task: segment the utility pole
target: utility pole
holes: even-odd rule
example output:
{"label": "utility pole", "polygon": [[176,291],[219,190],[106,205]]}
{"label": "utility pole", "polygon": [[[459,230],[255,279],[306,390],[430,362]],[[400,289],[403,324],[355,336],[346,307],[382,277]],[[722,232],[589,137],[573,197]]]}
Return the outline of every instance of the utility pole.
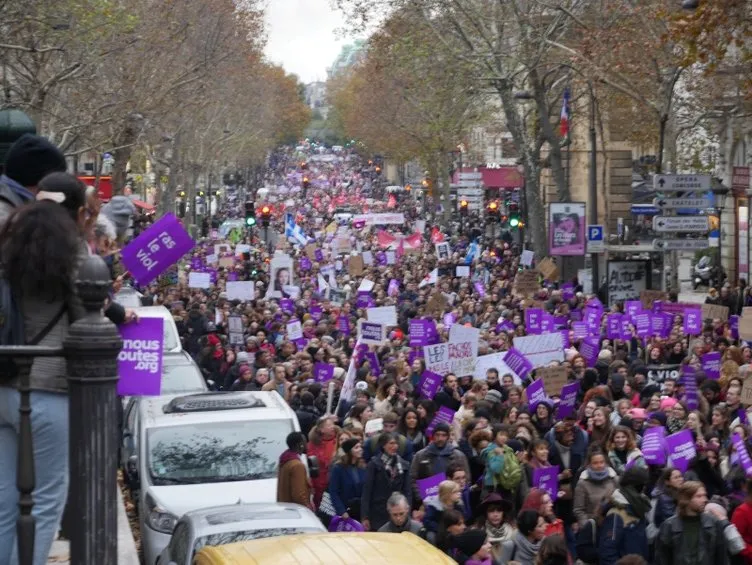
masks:
{"label": "utility pole", "polygon": [[[589,194],[589,200],[590,208],[589,212],[591,225],[598,224],[597,177],[597,143],[595,121],[595,97],[592,87],[589,83],[590,105],[589,134],[590,148]],[[598,253],[591,253],[591,278],[593,286],[593,293],[597,295],[600,288]]]}

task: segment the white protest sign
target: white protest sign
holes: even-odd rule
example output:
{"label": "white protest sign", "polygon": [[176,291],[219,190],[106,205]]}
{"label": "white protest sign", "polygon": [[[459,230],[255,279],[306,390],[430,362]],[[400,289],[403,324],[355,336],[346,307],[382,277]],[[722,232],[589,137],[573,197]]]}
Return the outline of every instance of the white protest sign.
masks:
{"label": "white protest sign", "polygon": [[386,251],[385,256],[386,254],[386,259],[387,265],[394,265],[396,262],[396,255],[395,251]]}
{"label": "white protest sign", "polygon": [[468,266],[457,266],[456,269],[456,276],[459,277],[469,277],[470,275],[470,267]]}
{"label": "white protest sign", "polygon": [[363,251],[362,254],[362,258],[365,265],[373,265],[374,259],[373,260],[373,255],[371,251]]}
{"label": "white protest sign", "polygon": [[534,257],[534,252],[530,250],[523,250],[521,256],[520,263],[525,266],[531,267]]}
{"label": "white protest sign", "polygon": [[513,376],[515,384],[520,385],[521,381],[517,375],[508,367],[504,361],[504,357],[506,356],[506,351],[482,356],[477,358],[473,375],[475,379],[482,380],[486,380],[487,376],[486,374],[489,368],[498,370],[500,380],[505,374],[510,374]]}
{"label": "white protest sign", "polygon": [[292,341],[303,338],[303,334],[302,325],[300,321],[295,319],[287,323],[287,336],[288,340]]}
{"label": "white protest sign", "polygon": [[388,327],[397,325],[397,314],[395,306],[383,306],[385,307],[369,308],[366,311],[368,321],[380,323]]}
{"label": "white protest sign", "polygon": [[480,334],[480,329],[457,324],[453,324],[449,333],[449,358],[452,365],[453,372],[459,376],[472,375],[476,364]]}
{"label": "white protest sign", "polygon": [[228,244],[215,244],[214,247],[214,253],[215,255],[219,255],[222,253],[228,253],[232,252],[231,246]]}
{"label": "white protest sign", "polygon": [[386,341],[387,328],[379,322],[375,322],[359,319],[357,325],[358,339],[361,343],[369,345],[383,345]]}
{"label": "white protest sign", "polygon": [[189,286],[190,288],[207,289],[211,288],[211,277],[210,273],[206,273],[190,272],[188,280]]}
{"label": "white protest sign", "polygon": [[226,291],[228,300],[238,300],[245,301],[254,300],[255,296],[255,286],[253,281],[228,281],[226,284]]}
{"label": "white protest sign", "polygon": [[519,351],[532,363],[534,368],[544,366],[552,362],[560,362],[564,361],[563,335],[559,332],[545,334],[515,337],[513,340],[514,347]]}
{"label": "white protest sign", "polygon": [[243,253],[249,253],[251,250],[251,246],[247,244],[240,244],[240,243],[235,246],[235,255],[239,255]]}
{"label": "white protest sign", "polygon": [[206,263],[209,265],[217,264],[219,260],[217,255],[215,254],[211,254],[206,256]]}
{"label": "white protest sign", "polygon": [[375,284],[374,282],[367,279],[363,279],[357,290],[357,292],[369,292],[374,288]]}

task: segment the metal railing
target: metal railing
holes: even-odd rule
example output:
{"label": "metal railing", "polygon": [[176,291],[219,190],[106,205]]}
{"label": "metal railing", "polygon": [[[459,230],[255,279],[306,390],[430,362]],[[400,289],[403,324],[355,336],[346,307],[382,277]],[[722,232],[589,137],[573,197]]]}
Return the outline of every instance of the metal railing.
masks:
{"label": "metal railing", "polygon": [[65,357],[67,362],[69,413],[69,469],[60,469],[61,473],[68,472],[70,477],[68,511],[76,523],[69,533],[71,565],[113,565],[117,563],[117,459],[119,440],[117,381],[117,356],[123,344],[116,326],[103,315],[103,306],[108,295],[111,283],[109,271],[104,261],[99,256],[90,256],[82,263],[76,283],[76,289],[86,314],[71,325],[62,348],[38,346],[0,346],[0,357],[12,357],[19,361],[20,416],[17,469],[17,486],[19,493],[19,515],[17,525],[19,565],[33,565],[36,520],[33,515],[35,480],[32,423],[32,396],[29,371],[33,357]]}

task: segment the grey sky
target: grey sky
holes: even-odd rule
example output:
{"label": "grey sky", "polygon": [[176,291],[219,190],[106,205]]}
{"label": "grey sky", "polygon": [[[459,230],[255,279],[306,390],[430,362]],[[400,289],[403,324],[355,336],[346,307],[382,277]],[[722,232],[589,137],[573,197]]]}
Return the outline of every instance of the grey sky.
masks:
{"label": "grey sky", "polygon": [[341,13],[330,5],[330,0],[268,0],[266,15],[268,38],[266,53],[271,62],[282,65],[288,73],[296,73],[305,84],[317,80],[326,80],[326,69],[331,66],[343,46],[350,41],[337,38],[334,31],[342,28],[344,21]]}

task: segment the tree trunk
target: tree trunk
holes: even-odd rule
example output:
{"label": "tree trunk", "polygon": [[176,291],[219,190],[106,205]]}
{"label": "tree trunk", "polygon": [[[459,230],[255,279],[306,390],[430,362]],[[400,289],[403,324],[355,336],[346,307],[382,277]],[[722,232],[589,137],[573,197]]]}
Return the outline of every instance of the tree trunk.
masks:
{"label": "tree trunk", "polygon": [[176,199],[176,189],[178,184],[180,155],[180,130],[175,135],[171,143],[171,149],[168,167],[168,181],[166,186],[162,187],[160,202],[160,210],[162,214],[169,212],[174,211]]}
{"label": "tree trunk", "polygon": [[438,156],[437,163],[438,171],[436,179],[438,186],[438,193],[441,197],[440,202],[443,208],[442,215],[442,219],[445,225],[449,225],[453,210],[452,202],[450,198],[451,194],[450,181],[446,173],[449,168],[446,156],[446,152],[442,151]]}

